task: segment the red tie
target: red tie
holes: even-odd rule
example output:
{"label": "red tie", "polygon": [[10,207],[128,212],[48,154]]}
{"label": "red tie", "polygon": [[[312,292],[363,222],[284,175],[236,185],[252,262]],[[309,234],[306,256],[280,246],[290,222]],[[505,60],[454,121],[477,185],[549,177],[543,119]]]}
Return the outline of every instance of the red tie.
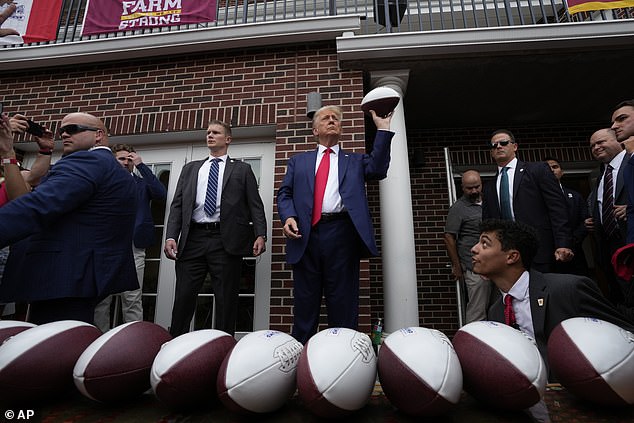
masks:
{"label": "red tie", "polygon": [[512,296],[507,294],[504,299],[505,307],[504,312],[505,320],[505,324],[514,327],[516,327],[516,320],[512,304],[513,300]]}
{"label": "red tie", "polygon": [[330,163],[329,155],[332,150],[328,147],[324,152],[324,154],[320,162],[315,178],[314,201],[312,215],[311,225],[315,226],[321,217],[324,195],[329,173]]}

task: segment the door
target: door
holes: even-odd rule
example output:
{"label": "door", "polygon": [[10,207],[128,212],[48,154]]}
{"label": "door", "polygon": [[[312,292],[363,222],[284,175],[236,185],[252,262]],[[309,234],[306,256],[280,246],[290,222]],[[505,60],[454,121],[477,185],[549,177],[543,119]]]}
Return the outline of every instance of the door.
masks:
{"label": "door", "polygon": [[[174,262],[166,258],[162,251],[165,225],[176,186],[182,168],[187,162],[204,158],[209,155],[207,147],[196,144],[171,148],[136,148],[144,162],[153,168],[158,177],[166,186],[168,191],[167,200],[164,204],[157,203],[152,207],[156,223],[157,241],[147,252],[143,292],[144,302],[144,316],[146,320],[153,321],[167,328],[170,324],[176,281]],[[240,285],[238,318],[236,332],[236,336],[256,330],[268,328],[269,320],[271,253],[269,240],[267,244],[267,251],[258,258],[245,257]],[[268,230],[267,237],[271,239],[271,227],[273,208],[274,143],[257,142],[243,143],[234,141],[229,148],[230,157],[250,163],[257,180],[260,193],[265,209]],[[208,276],[199,295],[195,314],[192,324],[192,330],[213,327],[214,321],[214,297]]]}

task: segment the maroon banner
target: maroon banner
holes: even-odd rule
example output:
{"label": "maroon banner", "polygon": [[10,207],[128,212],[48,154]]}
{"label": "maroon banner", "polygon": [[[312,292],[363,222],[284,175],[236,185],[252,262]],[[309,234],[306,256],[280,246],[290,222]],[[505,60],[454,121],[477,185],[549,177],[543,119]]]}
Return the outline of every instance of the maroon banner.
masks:
{"label": "maroon banner", "polygon": [[82,35],[89,35],[167,26],[216,21],[216,0],[89,0],[86,10],[83,26]]}

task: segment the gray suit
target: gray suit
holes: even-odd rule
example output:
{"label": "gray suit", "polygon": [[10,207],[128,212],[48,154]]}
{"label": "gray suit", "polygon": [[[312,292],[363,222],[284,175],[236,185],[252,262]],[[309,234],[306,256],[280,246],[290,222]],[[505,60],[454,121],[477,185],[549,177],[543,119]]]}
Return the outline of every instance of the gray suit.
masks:
{"label": "gray suit", "polygon": [[249,165],[238,160],[228,158],[224,171],[221,194],[219,227],[210,227],[204,228],[192,221],[193,210],[195,206],[198,174],[201,167],[207,159],[191,162],[183,168],[176,189],[167,224],[166,239],[178,240],[178,257],[176,263],[176,273],[177,277],[175,301],[172,317],[171,334],[175,336],[187,332],[195,309],[197,295],[207,274],[211,275],[216,303],[216,328],[231,334],[235,333],[235,324],[238,302],[238,288],[243,256],[252,256],[255,237],[266,235],[266,220],[263,204],[258,192],[257,181]]}

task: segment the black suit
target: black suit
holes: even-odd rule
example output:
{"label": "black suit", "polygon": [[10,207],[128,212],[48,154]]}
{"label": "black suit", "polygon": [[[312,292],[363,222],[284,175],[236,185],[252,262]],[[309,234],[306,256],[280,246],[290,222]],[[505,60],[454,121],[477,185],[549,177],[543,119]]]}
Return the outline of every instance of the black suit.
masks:
{"label": "black suit", "polygon": [[557,273],[567,273],[588,276],[588,266],[584,251],[583,252],[582,244],[588,232],[585,226],[585,219],[589,217],[588,208],[586,202],[583,198],[580,193],[566,187],[562,187],[568,211],[568,217],[573,236],[573,248],[574,256],[572,260],[568,262],[556,262],[554,266],[553,271]]}
{"label": "black suit", "polygon": [[191,220],[196,200],[198,172],[207,159],[189,163],[182,170],[171,207],[167,224],[166,239],[178,240],[178,257],[176,263],[176,292],[170,332],[174,337],[187,332],[195,309],[196,299],[208,272],[211,276],[214,291],[216,323],[215,328],[231,334],[235,333],[235,323],[237,314],[239,281],[243,256],[252,256],[255,237],[266,235],[266,220],[263,204],[258,191],[257,181],[249,165],[241,161],[228,158],[223,175],[222,189],[220,193],[220,219],[219,228],[209,226],[202,227]]}
{"label": "black suit", "polygon": [[[529,291],[531,314],[536,343],[542,356],[547,364],[547,341],[553,329],[564,320],[575,317],[594,317],[615,324],[629,331],[634,331],[634,325],[626,320],[602,295],[593,281],[581,276],[562,274],[545,274],[535,271],[530,271]],[[501,297],[489,308],[488,319],[504,323],[504,305]]]}
{"label": "black suit", "polygon": [[[597,198],[598,188],[604,175],[605,169],[605,165],[602,164],[600,176],[597,179],[595,187],[588,197],[588,206],[591,211],[594,224],[594,229],[593,236],[596,244],[597,252],[597,260],[598,268],[602,270],[607,281],[608,287],[608,296],[611,301],[616,304],[620,304],[624,302],[623,293],[620,284],[627,284],[619,281],[612,268],[611,261],[611,257],[617,249],[625,245],[625,241],[627,236],[627,225],[626,221],[618,220],[618,230],[613,236],[608,236],[603,227],[600,211],[600,204]],[[628,196],[624,181],[624,173],[628,157],[626,153],[619,168],[614,189],[614,205],[626,205],[628,200]]]}
{"label": "black suit", "polygon": [[[568,212],[566,208],[563,193],[557,180],[547,164],[543,162],[523,162],[518,160],[515,170],[512,190],[513,194],[513,201],[512,206],[515,220],[532,227],[536,230],[539,240],[539,249],[533,261],[532,268],[542,271],[549,271],[554,261],[554,252],[556,248],[572,248],[572,236],[570,227],[568,223]],[[501,218],[501,213],[496,185],[497,179],[497,177],[485,184],[483,188],[483,204],[482,219]]]}

